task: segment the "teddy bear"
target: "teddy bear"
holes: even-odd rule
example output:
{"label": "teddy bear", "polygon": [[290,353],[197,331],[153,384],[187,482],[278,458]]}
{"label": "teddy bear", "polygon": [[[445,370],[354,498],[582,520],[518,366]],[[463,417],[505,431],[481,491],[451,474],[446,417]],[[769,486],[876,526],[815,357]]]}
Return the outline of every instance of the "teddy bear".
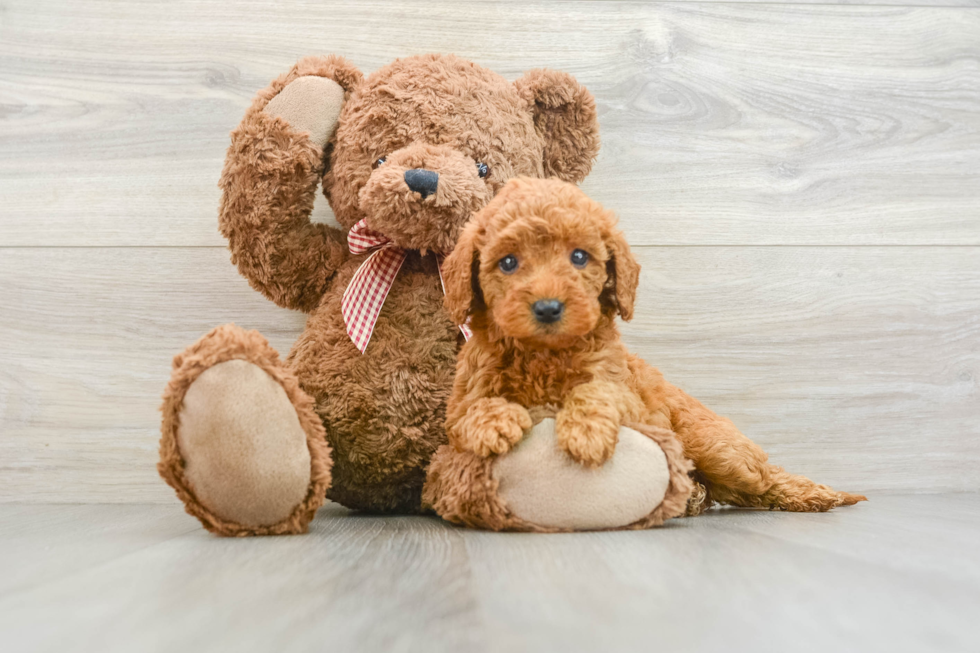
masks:
{"label": "teddy bear", "polygon": [[[231,325],[219,326],[177,356],[163,397],[159,472],[205,529],[228,536],[303,533],[325,498],[353,509],[383,513],[419,513],[427,466],[435,450],[445,442],[446,403],[452,386],[457,353],[468,334],[467,325],[454,323],[444,307],[441,265],[470,216],[488,203],[508,179],[519,176],[580,181],[589,173],[600,144],[594,97],[569,74],[535,69],[512,82],[472,62],[447,54],[401,58],[367,76],[341,56],[308,56],[257,94],[232,136],[220,182],[219,226],[230,247],[231,259],[250,285],[279,306],[308,313],[305,329],[283,361],[260,334]],[[309,221],[319,182],[341,229]]]}

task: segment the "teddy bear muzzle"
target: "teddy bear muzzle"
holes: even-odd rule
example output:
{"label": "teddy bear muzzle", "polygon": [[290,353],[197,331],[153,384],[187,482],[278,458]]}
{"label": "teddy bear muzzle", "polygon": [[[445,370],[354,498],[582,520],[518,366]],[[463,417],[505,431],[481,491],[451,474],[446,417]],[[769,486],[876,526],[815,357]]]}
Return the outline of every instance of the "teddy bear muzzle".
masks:
{"label": "teddy bear muzzle", "polygon": [[359,194],[359,204],[370,228],[383,234],[400,248],[448,253],[453,249],[462,227],[473,213],[487,204],[492,197],[492,189],[481,175],[478,162],[452,146],[415,143],[409,146],[384,155]]}

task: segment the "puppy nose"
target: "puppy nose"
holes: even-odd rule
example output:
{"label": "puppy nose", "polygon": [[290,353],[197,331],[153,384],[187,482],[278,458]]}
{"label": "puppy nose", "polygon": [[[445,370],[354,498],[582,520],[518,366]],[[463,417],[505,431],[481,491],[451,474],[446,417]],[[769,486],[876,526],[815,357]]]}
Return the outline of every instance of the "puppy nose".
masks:
{"label": "puppy nose", "polygon": [[536,320],[539,322],[546,324],[554,323],[560,319],[564,309],[564,304],[560,301],[556,299],[546,299],[536,301],[532,306],[532,311]]}
{"label": "puppy nose", "polygon": [[410,190],[420,193],[423,199],[435,193],[438,185],[438,173],[424,169],[409,169],[404,174],[404,179]]}

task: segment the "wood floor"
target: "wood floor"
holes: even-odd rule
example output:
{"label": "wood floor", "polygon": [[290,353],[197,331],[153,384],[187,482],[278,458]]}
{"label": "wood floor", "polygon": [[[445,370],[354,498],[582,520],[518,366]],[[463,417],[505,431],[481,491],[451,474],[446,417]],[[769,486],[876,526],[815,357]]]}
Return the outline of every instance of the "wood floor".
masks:
{"label": "wood floor", "polygon": [[737,653],[770,651],[955,653],[980,651],[980,494],[933,495],[883,495],[857,507],[819,515],[723,510],[650,531],[559,535],[496,534],[458,529],[432,518],[352,516],[334,505],[322,509],[307,536],[252,539],[222,539],[209,535],[174,505],[0,505],[0,648],[6,651],[365,651],[693,651]]}

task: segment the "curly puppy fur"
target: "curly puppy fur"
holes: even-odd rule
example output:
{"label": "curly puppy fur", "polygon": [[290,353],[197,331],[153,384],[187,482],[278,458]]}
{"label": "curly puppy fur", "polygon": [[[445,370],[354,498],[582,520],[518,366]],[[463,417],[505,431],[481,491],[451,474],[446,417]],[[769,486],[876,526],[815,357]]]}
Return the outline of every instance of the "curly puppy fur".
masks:
{"label": "curly puppy fur", "polygon": [[[735,505],[799,511],[823,511],[864,500],[862,496],[839,492],[767,463],[767,454],[732,425],[665,380],[659,372],[625,349],[614,321],[617,313],[626,321],[632,317],[639,270],[614,216],[572,185],[556,180],[514,179],[470,222],[444,268],[447,286],[446,305],[455,322],[471,317],[474,336],[462,349],[447,413],[448,440],[456,449],[480,456],[505,453],[518,441],[530,418],[524,406],[558,404],[556,427],[559,446],[585,466],[600,466],[615,450],[619,425],[626,423],[650,424],[676,433],[713,501]],[[565,307],[559,321],[545,324],[536,319],[531,307],[537,300],[559,300]],[[517,269],[506,273],[498,263],[507,256],[517,257]],[[574,265],[570,256],[577,249],[589,254],[586,265]]]}
{"label": "curly puppy fur", "polygon": [[[366,77],[342,56],[306,57],[258,94],[233,134],[221,180],[220,229],[229,242],[233,261],[252,286],[280,306],[310,313],[305,329],[282,366],[312,399],[334,456],[330,498],[356,510],[417,512],[426,468],[434,450],[445,441],[445,410],[462,336],[443,306],[443,293],[433,252],[451,252],[466,221],[513,176],[553,176],[576,182],[587,175],[599,147],[595,105],[591,95],[568,74],[544,70],[532,71],[513,83],[471,62],[447,55],[423,55],[398,60]],[[388,295],[367,351],[362,355],[349,340],[339,306],[345,289],[366,256],[349,254],[345,232],[362,219],[409,253]],[[343,88],[344,99],[335,131],[321,150],[310,135],[263,109],[291,83],[311,76],[329,79]],[[403,173],[418,167],[439,173],[438,191],[425,198],[407,187]],[[317,187],[319,180],[343,231],[309,221]],[[488,165],[489,174],[481,177],[478,162]],[[166,457],[181,453],[167,448]]]}

